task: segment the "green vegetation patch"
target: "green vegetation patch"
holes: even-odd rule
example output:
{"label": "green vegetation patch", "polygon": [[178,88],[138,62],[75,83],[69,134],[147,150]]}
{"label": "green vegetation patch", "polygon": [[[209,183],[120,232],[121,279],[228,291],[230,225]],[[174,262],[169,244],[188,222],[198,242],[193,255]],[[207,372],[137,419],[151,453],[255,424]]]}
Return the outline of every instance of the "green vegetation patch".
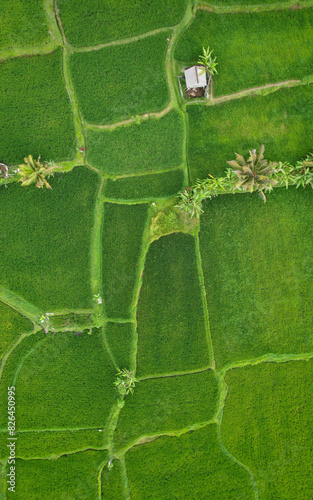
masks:
{"label": "green vegetation patch", "polygon": [[203,372],[181,376],[160,378],[141,381],[137,384],[133,395],[128,397],[125,405],[121,412],[114,438],[116,448],[120,449],[128,446],[141,438],[179,431],[190,427],[195,424],[202,424],[212,419],[216,410],[217,388],[217,383],[212,369]]}
{"label": "green vegetation patch", "polygon": [[107,451],[96,452],[90,450],[61,457],[56,460],[21,460],[19,458],[16,462],[16,471],[18,471],[18,477],[16,477],[16,487],[15,494],[11,496],[20,500],[26,498],[32,498],[38,500],[73,499],[79,499],[94,500],[98,494],[98,476],[101,465],[107,460]]}
{"label": "green vegetation patch", "polygon": [[137,375],[141,377],[156,374],[181,372],[203,368],[209,364],[208,346],[206,338],[200,288],[197,269],[194,238],[189,235],[179,233],[162,237],[151,245],[146,260],[143,282],[138,305],[138,342]]}
{"label": "green vegetation patch", "polygon": [[0,359],[3,355],[18,338],[21,334],[31,332],[33,327],[32,323],[13,309],[4,304],[0,302]]}
{"label": "green vegetation patch", "polygon": [[[263,5],[265,6],[268,4],[272,5],[274,4],[273,0],[261,0],[263,1],[257,0],[206,0],[200,4],[211,6],[215,5],[223,8],[224,7],[241,6],[255,6],[255,12],[261,9]],[[300,2],[288,8],[298,8],[308,2],[309,4],[310,0],[302,0],[300,5]],[[289,2],[291,0],[281,0],[279,3]]]}
{"label": "green vegetation patch", "polygon": [[291,79],[299,79],[312,74],[313,54],[313,8],[306,9],[273,11],[269,12],[243,13],[219,15],[203,11],[197,11],[195,19],[182,37],[176,49],[175,57],[188,65],[196,64],[203,47],[211,46],[218,61],[218,76],[214,77],[214,94],[220,96],[234,93],[241,90]]}
{"label": "green vegetation patch", "polygon": [[179,112],[173,111],[159,119],[151,119],[138,124],[134,124],[107,131],[101,130],[89,129],[87,137],[87,154],[88,162],[105,173],[111,175],[125,175],[150,172],[161,171],[179,166],[182,162],[183,121]]}
{"label": "green vegetation patch", "polygon": [[73,82],[84,118],[90,123],[101,124],[113,123],[138,114],[159,111],[169,103],[169,92],[167,84],[164,59],[167,46],[167,38],[170,32],[166,32],[135,41],[127,45],[117,45],[90,52],[74,53],[70,59]]}
{"label": "green vegetation patch", "polygon": [[251,500],[253,496],[253,491],[249,475],[222,452],[218,442],[216,425],[209,425],[194,432],[190,432],[179,437],[163,437],[153,442],[134,447],[126,454],[127,473],[131,497],[142,500],[146,499],[165,500],[177,498],[187,500],[196,498],[222,500],[228,499],[237,500]]}
{"label": "green vegetation patch", "polygon": [[42,160],[61,160],[73,158],[75,151],[75,137],[73,116],[62,74],[62,53],[60,49],[51,54],[10,60],[1,64],[0,95],[5,96],[2,102],[0,110],[0,120],[3,125],[0,130],[1,161],[7,164],[17,164],[22,163],[25,156],[31,154],[36,158],[41,155]]}
{"label": "green vegetation patch", "polygon": [[261,144],[265,144],[265,158],[274,161],[287,161],[293,163],[302,158],[312,149],[313,126],[311,116],[311,110],[313,106],[313,90],[312,86],[307,86],[280,90],[267,96],[249,97],[231,101],[213,107],[193,106],[188,108],[189,127],[188,150],[188,160],[192,182],[198,178],[203,180],[209,173],[215,177],[223,176],[228,166],[226,162],[235,158],[235,152],[241,154],[246,157],[251,149],[259,149]]}
{"label": "green vegetation patch", "polygon": [[44,431],[40,432],[36,431],[22,432],[17,432],[16,436],[18,443],[18,456],[22,458],[51,458],[69,453],[72,453],[89,448],[102,448],[104,444],[105,432],[101,429],[96,428],[94,429],[70,430],[58,431]]}
{"label": "green vegetation patch", "polygon": [[110,318],[129,318],[132,313],[131,309],[134,287],[137,275],[144,228],[147,220],[147,204],[131,205],[105,204],[102,244],[102,262],[103,284],[103,292],[106,315]]}
{"label": "green vegetation patch", "polygon": [[210,326],[216,361],[219,366],[245,359],[255,358],[268,353],[279,354],[313,352],[313,324],[312,311],[313,289],[313,260],[312,241],[313,235],[312,190],[278,188],[267,197],[266,205],[254,194],[223,195],[205,205],[205,213],[201,219],[200,246],[210,319]]}
{"label": "green vegetation patch", "polygon": [[107,500],[125,500],[122,471],[121,462],[118,460],[112,460],[113,467],[110,471],[107,466],[103,468],[101,476],[101,487],[102,497]]}
{"label": "green vegetation patch", "polygon": [[[26,337],[18,344],[7,359],[5,364],[1,366],[2,371],[1,375],[0,390],[0,428],[3,432],[0,445],[1,453],[0,459],[5,459],[8,457],[7,452],[7,442],[8,433],[7,435],[8,423],[8,387],[15,386],[15,375],[27,354],[37,347],[35,346],[40,344],[44,338],[43,333],[38,333]],[[16,393],[16,406],[21,400],[17,398],[17,390]]]}
{"label": "green vegetation patch", "polygon": [[91,307],[90,270],[90,243],[95,197],[100,178],[93,172],[83,167],[79,167],[67,174],[57,175],[51,180],[52,190],[39,189],[34,186],[26,187],[11,183],[7,189],[3,189],[0,198],[0,211],[3,217],[0,232],[2,242],[2,253],[0,263],[0,284],[47,311],[55,309],[81,309]]}
{"label": "green vegetation patch", "polygon": [[186,0],[152,0],[148,2],[145,0],[133,0],[130,2],[127,0],[105,0],[59,0],[58,4],[63,25],[67,39],[72,44],[79,47],[94,45],[134,36],[159,28],[176,25],[182,18],[184,14],[186,6]]}
{"label": "green vegetation patch", "polygon": [[18,430],[47,430],[51,429],[60,430],[90,429],[95,427],[101,429],[105,427],[110,409],[116,398],[113,384],[115,372],[104,348],[101,331],[94,330],[92,335],[84,334],[76,336],[72,333],[58,333],[52,336],[47,336],[42,343],[25,358],[19,371],[15,385],[18,399]]}
{"label": "green vegetation patch", "polygon": [[116,323],[108,322],[105,327],[105,336],[107,343],[108,347],[110,350],[118,368],[121,370],[125,368],[131,371],[132,352],[134,348],[135,336],[134,327],[134,323]]}
{"label": "green vegetation patch", "polygon": [[312,415],[313,409],[312,396],[313,364],[312,360],[283,363],[265,363],[255,366],[249,366],[227,372],[226,381],[229,388],[222,423],[222,437],[224,446],[239,460],[249,467],[255,478],[259,492],[259,498],[269,499],[271,498],[291,500],[298,498],[311,498],[313,489],[312,478],[313,473],[312,450]]}
{"label": "green vegetation patch", "polygon": [[0,30],[0,48],[11,48],[35,46],[41,44],[49,39],[47,20],[44,9],[44,4],[42,0],[2,0],[1,5]]}
{"label": "green vegetation patch", "polygon": [[146,175],[139,175],[119,178],[114,180],[109,179],[106,185],[105,192],[105,197],[113,200],[126,201],[132,200],[137,201],[147,201],[159,198],[170,197],[174,195],[182,189],[184,181],[184,174],[182,169],[178,169],[162,173]]}

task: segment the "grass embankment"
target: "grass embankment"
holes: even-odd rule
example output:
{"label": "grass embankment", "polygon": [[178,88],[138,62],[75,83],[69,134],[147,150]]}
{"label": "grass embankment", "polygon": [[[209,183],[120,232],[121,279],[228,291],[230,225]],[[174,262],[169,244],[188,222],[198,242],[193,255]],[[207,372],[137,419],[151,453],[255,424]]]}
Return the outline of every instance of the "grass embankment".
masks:
{"label": "grass embankment", "polygon": [[167,39],[171,32],[162,33],[139,40],[127,45],[119,45],[92,51],[72,54],[70,60],[70,70],[82,114],[85,120],[94,124],[109,124],[123,120],[135,115],[163,110],[169,101],[169,91],[167,85],[165,69],[165,54],[167,47]]}
{"label": "grass embankment", "polygon": [[73,115],[62,74],[62,54],[60,48],[51,54],[9,60],[1,64],[0,94],[5,97],[1,105],[0,114],[1,123],[6,124],[0,129],[1,161],[9,165],[22,163],[25,156],[31,154],[37,158],[40,154],[43,161],[56,161],[72,159],[75,155],[75,137]]}
{"label": "grass embankment", "polygon": [[214,347],[215,357],[218,367],[237,361],[254,358],[270,353],[279,354],[313,352],[313,324],[311,310],[313,295],[311,283],[313,278],[312,230],[313,224],[311,207],[313,191],[292,188],[285,190],[281,188],[273,191],[268,197],[266,206],[259,200],[256,194],[241,194],[234,196],[222,196],[205,205],[205,213],[201,219],[200,246],[210,319],[211,334]]}
{"label": "grass embankment", "polygon": [[87,159],[90,164],[109,175],[120,175],[139,174],[162,171],[177,167],[182,163],[183,124],[181,116],[177,111],[173,111],[159,119],[153,119],[136,124],[121,127],[115,130],[100,130],[88,128],[87,139]]}
{"label": "grass embankment", "polygon": [[287,499],[311,498],[313,469],[312,462],[312,415],[313,409],[312,398],[313,360],[282,363],[267,363],[229,371],[226,375],[226,382],[229,388],[222,426],[222,440],[227,449],[250,468],[255,476],[260,498],[282,498]]}
{"label": "grass embankment", "polygon": [[132,0],[132,2],[111,0],[101,3],[97,0],[59,0],[58,5],[63,26],[68,42],[77,47],[90,46],[119,40],[138,35],[160,28],[176,25],[182,18],[185,12],[187,0],[171,0],[170,3],[166,0],[150,0],[148,4],[145,0]]}
{"label": "grass embankment", "polygon": [[0,284],[46,311],[73,309],[90,309],[92,305],[90,281],[90,240],[93,221],[95,198],[99,182],[99,176],[81,166],[68,174],[58,175],[50,180],[53,190],[38,189],[34,186],[23,188],[16,184],[11,184],[8,188],[2,190],[0,201],[0,209],[2,216],[1,234],[3,243],[0,267]]}
{"label": "grass embankment", "polygon": [[301,79],[312,74],[313,50],[313,8],[306,9],[251,13],[229,14],[220,15],[203,11],[197,11],[195,19],[183,35],[177,46],[175,53],[175,58],[189,65],[195,64],[204,47],[211,46],[218,61],[218,75],[214,77],[214,95],[219,96],[262,85],[293,79]]}
{"label": "grass embankment", "polygon": [[146,260],[142,288],[140,293],[137,316],[138,324],[138,342],[137,373],[139,377],[161,374],[183,372],[204,368],[210,364],[209,353],[206,337],[200,287],[197,274],[197,266],[195,252],[195,243],[192,236],[179,233],[163,237],[151,244]]}
{"label": "grass embankment", "polygon": [[304,157],[312,150],[312,142],[313,126],[311,118],[311,110],[313,106],[313,86],[302,86],[294,88],[281,89],[269,95],[249,97],[238,100],[229,101],[219,105],[210,107],[198,106],[188,107],[189,136],[188,141],[188,162],[192,184],[198,179],[204,179],[210,174],[216,177],[224,176],[227,166],[227,161],[235,158],[235,152],[247,156],[250,149],[259,149],[261,145],[265,144],[265,158],[274,161],[287,161],[292,164]]}

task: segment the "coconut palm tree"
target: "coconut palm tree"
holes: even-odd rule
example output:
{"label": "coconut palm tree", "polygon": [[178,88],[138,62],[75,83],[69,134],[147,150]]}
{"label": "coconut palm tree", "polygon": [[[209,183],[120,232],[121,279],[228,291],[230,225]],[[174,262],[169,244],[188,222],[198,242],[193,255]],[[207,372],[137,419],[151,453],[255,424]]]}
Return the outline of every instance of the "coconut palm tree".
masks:
{"label": "coconut palm tree", "polygon": [[275,173],[275,169],[279,164],[275,162],[270,162],[264,159],[264,145],[262,145],[257,155],[256,150],[250,151],[250,156],[247,161],[240,155],[235,152],[236,160],[226,162],[233,168],[233,172],[237,175],[238,179],[234,187],[234,190],[239,189],[251,191],[257,190],[265,203],[266,201],[264,191],[270,191],[275,184],[278,182],[270,177]]}
{"label": "coconut palm tree", "polygon": [[49,183],[47,182],[46,177],[50,177],[53,173],[55,166],[54,164],[44,164],[40,163],[40,155],[37,160],[33,159],[32,155],[28,155],[30,156],[24,158],[24,164],[19,165],[18,174],[20,178],[19,180],[22,186],[27,186],[33,183],[36,183],[36,187],[41,188],[44,186],[47,188],[52,189]]}

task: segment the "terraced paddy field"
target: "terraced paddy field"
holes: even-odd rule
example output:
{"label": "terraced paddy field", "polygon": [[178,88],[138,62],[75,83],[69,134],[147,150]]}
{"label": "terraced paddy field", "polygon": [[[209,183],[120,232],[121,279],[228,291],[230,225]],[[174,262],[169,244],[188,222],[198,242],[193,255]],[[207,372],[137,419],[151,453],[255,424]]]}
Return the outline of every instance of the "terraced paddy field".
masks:
{"label": "terraced paddy field", "polygon": [[[222,177],[235,152],[246,156],[264,143],[266,159],[294,164],[312,151],[313,69],[313,1],[269,3],[244,0],[197,2],[190,0],[105,0],[4,1],[0,23],[0,161],[12,167],[9,179],[0,178],[0,360],[0,499],[207,500],[308,500],[313,498],[312,381],[313,337],[313,189],[275,187],[264,204],[255,193],[224,194],[203,203],[201,218],[187,216],[177,206],[180,191],[209,176]],[[210,45],[218,59],[218,68],[210,98],[190,100],[181,93],[177,78],[187,66],[196,64],[203,47]],[[34,184],[20,187],[13,172],[28,154],[59,165],[49,183],[53,189],[37,189]],[[132,393],[115,384],[125,369],[136,378]]]}

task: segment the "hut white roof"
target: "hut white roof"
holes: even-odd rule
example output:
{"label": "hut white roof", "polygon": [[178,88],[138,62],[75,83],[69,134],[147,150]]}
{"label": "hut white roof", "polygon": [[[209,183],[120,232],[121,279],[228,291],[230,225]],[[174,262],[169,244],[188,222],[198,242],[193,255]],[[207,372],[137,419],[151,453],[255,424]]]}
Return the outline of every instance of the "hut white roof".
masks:
{"label": "hut white roof", "polygon": [[203,66],[193,66],[191,67],[186,69],[184,73],[185,77],[187,90],[193,88],[202,88],[206,87],[207,83],[206,74],[205,70]]}

